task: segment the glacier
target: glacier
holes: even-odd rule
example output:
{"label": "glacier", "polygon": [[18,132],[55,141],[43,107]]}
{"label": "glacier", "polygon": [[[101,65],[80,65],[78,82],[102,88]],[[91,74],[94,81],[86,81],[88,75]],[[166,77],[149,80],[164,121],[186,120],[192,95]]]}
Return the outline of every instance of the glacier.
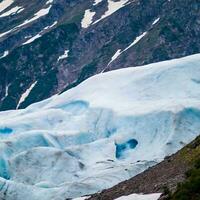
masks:
{"label": "glacier", "polygon": [[64,93],[34,104],[25,109],[0,112],[0,199],[13,200],[20,200],[29,198],[29,200],[65,200],[69,198],[75,198],[94,193],[110,187],[122,181],[132,177],[163,160],[165,156],[173,154],[195,138],[200,132],[200,53],[188,57],[142,66],[117,70],[93,76],[76,87]]}

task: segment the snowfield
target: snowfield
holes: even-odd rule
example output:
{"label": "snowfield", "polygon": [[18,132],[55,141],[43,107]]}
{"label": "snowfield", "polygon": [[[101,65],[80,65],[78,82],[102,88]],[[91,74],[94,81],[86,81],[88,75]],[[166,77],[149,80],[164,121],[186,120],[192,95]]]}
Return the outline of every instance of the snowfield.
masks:
{"label": "snowfield", "polygon": [[[8,34],[19,29],[20,28],[26,26],[26,25],[36,21],[37,20],[42,17],[49,14],[50,10],[52,7],[53,0],[48,0],[45,5],[45,7],[35,13],[32,17],[33,18],[27,19],[22,23],[15,27],[5,32],[1,33],[0,34],[0,38],[3,37]],[[15,1],[13,0],[3,0],[0,4],[0,13],[8,7]],[[0,15],[0,17],[7,15],[13,13],[13,12],[12,8],[11,11],[9,11]],[[20,8],[20,10],[18,10],[18,13],[24,10],[24,8]],[[33,41],[38,38],[39,37],[37,34],[36,38],[33,39]],[[15,8],[13,8],[14,10],[15,12]],[[23,43],[26,44],[28,44],[27,43]],[[31,43],[32,41],[31,42],[28,42]]]}
{"label": "snowfield", "polygon": [[140,194],[134,194],[127,196],[123,196],[119,198],[115,199],[118,200],[158,200],[161,194],[157,193],[153,194],[144,195]]}
{"label": "snowfield", "polygon": [[97,75],[87,80],[78,86],[60,95],[56,95],[44,101],[34,104],[23,110],[0,112],[0,199],[13,200],[20,200],[29,198],[29,200],[64,200],[68,198],[75,198],[93,193],[112,186],[139,173],[161,161],[164,157],[177,151],[196,137],[200,132],[200,54],[187,57],[140,67],[123,69]]}
{"label": "snowfield", "polygon": [[14,1],[15,0],[2,0],[0,3],[0,12],[4,11],[4,10],[10,6]]}

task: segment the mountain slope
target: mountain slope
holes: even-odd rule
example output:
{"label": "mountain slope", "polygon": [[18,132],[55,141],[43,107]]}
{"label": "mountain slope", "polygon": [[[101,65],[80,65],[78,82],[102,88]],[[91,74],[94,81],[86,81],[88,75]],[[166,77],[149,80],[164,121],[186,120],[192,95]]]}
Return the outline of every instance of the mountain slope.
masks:
{"label": "mountain slope", "polygon": [[200,55],[199,54],[188,57],[134,68],[122,69],[97,75],[85,81],[76,87],[60,95],[56,95],[44,101],[34,104],[23,110],[0,112],[0,119],[0,190],[0,198],[8,200],[22,200],[28,195],[30,200],[37,200],[42,198],[43,200],[72,198],[93,193],[112,186],[136,175],[163,160],[165,156],[169,155],[180,149],[199,135],[200,123],[200,86],[199,81],[200,73],[199,69]]}
{"label": "mountain slope", "polygon": [[[175,200],[184,199],[193,199],[192,194],[195,198],[195,192],[193,190],[193,194],[188,192],[182,189],[185,184],[179,184],[186,180],[188,181],[190,174],[194,174],[195,168],[199,168],[197,164],[199,163],[200,159],[200,137],[197,137],[195,140],[175,154],[169,157],[166,157],[164,161],[155,166],[136,176],[131,179],[121,183],[114,187],[104,191],[98,194],[92,195],[88,200],[112,200],[117,198],[121,196],[129,195],[133,193],[144,193],[161,192],[165,194],[160,198],[163,199],[169,200],[171,199]],[[170,193],[174,193],[171,197],[167,197]],[[190,186],[195,190],[194,184]],[[179,186],[177,192],[176,190],[177,184]],[[198,178],[197,173],[196,174],[196,178]],[[198,189],[198,182],[196,186]],[[183,196],[180,195],[182,192]],[[200,199],[198,197],[195,199]]]}
{"label": "mountain slope", "polygon": [[[68,89],[78,84],[87,78],[103,71],[145,64],[188,55],[200,52],[199,7],[198,0],[178,0],[174,1],[160,0],[124,0],[116,1],[108,0],[103,0],[99,2],[78,0],[62,1],[58,0],[50,1],[30,1],[16,0],[11,6],[0,12],[0,54],[2,58],[0,60],[0,73],[4,75],[0,77],[0,98],[1,100],[0,109],[3,110],[19,108],[23,108],[34,102],[39,101]],[[16,14],[8,15],[17,6],[24,10]],[[23,93],[27,94],[25,99]],[[30,87],[34,84],[33,88]]]}

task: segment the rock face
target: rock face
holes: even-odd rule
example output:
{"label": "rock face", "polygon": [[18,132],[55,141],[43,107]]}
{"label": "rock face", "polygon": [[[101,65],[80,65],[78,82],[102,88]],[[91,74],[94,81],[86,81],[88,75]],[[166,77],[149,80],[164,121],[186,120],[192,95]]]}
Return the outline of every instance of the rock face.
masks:
{"label": "rock face", "polygon": [[[4,0],[0,4],[0,100],[0,110],[23,108],[37,101],[41,100],[68,89],[78,84],[87,78],[93,75],[101,72],[120,68],[145,64],[184,56],[200,52],[200,6],[198,0],[178,0],[174,1],[160,0],[103,0],[99,1],[85,0],[29,0],[31,1],[20,0],[13,1]],[[11,2],[10,6],[6,8],[3,2]]]}

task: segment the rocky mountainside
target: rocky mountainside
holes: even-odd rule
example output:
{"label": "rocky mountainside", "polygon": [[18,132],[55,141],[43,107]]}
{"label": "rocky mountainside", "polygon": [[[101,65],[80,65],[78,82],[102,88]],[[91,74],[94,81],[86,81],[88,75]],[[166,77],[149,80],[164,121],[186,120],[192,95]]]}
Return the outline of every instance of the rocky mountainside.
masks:
{"label": "rocky mountainside", "polygon": [[160,199],[165,200],[190,200],[188,199],[196,200],[200,200],[200,137],[197,137],[195,140],[172,156],[166,157],[164,161],[129,180],[123,182],[107,190],[105,190],[100,193],[92,195],[88,200],[113,200],[119,197],[129,195],[133,193],[156,193],[161,192],[163,194]]}
{"label": "rocky mountainside", "polygon": [[0,110],[23,108],[33,103],[64,91],[75,86],[87,78],[95,74],[114,69],[139,65],[165,60],[188,55],[200,52],[200,4],[199,0],[98,0],[25,0],[0,0],[0,7]]}

